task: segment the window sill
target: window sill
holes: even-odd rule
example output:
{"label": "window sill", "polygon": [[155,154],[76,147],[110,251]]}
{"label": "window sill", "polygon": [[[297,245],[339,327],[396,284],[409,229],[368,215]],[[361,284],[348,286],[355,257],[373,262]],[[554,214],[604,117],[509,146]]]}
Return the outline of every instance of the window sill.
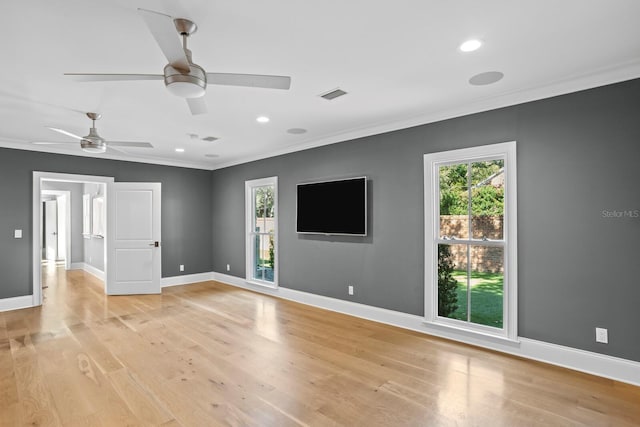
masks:
{"label": "window sill", "polygon": [[246,283],[272,289],[277,289],[278,285],[274,283],[261,281],[257,280],[245,279]]}
{"label": "window sill", "polygon": [[521,345],[519,339],[513,339],[501,334],[495,334],[488,332],[470,329],[442,322],[435,321],[423,320],[423,324],[426,328],[441,336],[466,342],[470,340],[504,345],[517,348]]}

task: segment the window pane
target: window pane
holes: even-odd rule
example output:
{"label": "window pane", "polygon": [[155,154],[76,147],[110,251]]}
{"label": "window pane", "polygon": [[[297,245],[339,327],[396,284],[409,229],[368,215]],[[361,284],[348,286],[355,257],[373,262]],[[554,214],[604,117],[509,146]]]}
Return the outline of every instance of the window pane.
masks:
{"label": "window pane", "polygon": [[252,236],[252,245],[254,265],[252,278],[263,281],[272,282],[274,281],[274,270],[275,266],[274,257],[274,244],[273,235],[265,234],[260,234]]}
{"label": "window pane", "polygon": [[251,235],[251,245],[253,265],[252,279],[262,280],[262,272],[260,260],[260,235]]}
{"label": "window pane", "polygon": [[274,186],[269,186],[264,188],[264,194],[265,216],[265,232],[272,233],[274,232],[275,228],[274,222],[275,218],[274,199]]}
{"label": "window pane", "polygon": [[504,282],[504,247],[472,245],[470,249],[471,268],[470,317],[470,322],[499,328],[503,328],[503,304]]}
{"label": "window pane", "polygon": [[451,238],[461,238],[465,239],[469,238],[468,197],[468,175],[467,177],[468,165],[465,163],[457,164],[439,167],[440,219],[440,237],[444,239]]}
{"label": "window pane", "polygon": [[265,253],[266,257],[265,268],[265,280],[269,282],[274,282],[275,260],[275,255],[274,251],[275,243],[273,234],[262,236],[265,238],[264,242],[266,246],[266,250]]}
{"label": "window pane", "polygon": [[[273,216],[274,212],[273,203],[274,197],[273,199],[274,190],[273,186],[265,186],[261,187],[257,187],[253,189],[254,210],[254,232],[269,232],[273,231]],[[268,221],[267,218],[271,218],[271,221]],[[269,222],[271,223],[271,227],[269,227]]]}
{"label": "window pane", "polygon": [[472,214],[471,222],[472,230],[472,238],[477,239],[502,240],[503,236],[504,201],[504,160],[500,159],[491,161],[475,162],[471,163],[471,168],[472,190],[471,188],[472,200],[471,208]]}
{"label": "window pane", "polygon": [[264,228],[264,215],[262,209],[263,204],[262,199],[260,188],[259,187],[252,190],[253,198],[253,220],[252,222],[253,226],[251,232],[261,232]]}
{"label": "window pane", "polygon": [[438,316],[462,320],[466,321],[468,317],[467,302],[467,274],[466,270],[467,260],[467,245],[457,244],[453,245],[443,244],[438,244]]}

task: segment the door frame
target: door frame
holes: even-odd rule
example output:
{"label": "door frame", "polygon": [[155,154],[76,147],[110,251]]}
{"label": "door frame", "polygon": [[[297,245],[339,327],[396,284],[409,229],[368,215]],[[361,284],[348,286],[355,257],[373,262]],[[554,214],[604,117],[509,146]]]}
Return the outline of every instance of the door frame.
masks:
{"label": "door frame", "polygon": [[[42,188],[42,182],[48,180],[81,183],[90,183],[105,184],[107,187],[116,180],[112,177],[47,172],[39,171],[34,171],[32,185],[32,306],[37,306],[42,305],[41,264],[41,245],[42,231],[41,227],[42,207],[40,200]],[[105,259],[105,284],[107,279],[107,260],[108,248],[105,247],[104,255]],[[109,203],[105,193],[105,204]]]}

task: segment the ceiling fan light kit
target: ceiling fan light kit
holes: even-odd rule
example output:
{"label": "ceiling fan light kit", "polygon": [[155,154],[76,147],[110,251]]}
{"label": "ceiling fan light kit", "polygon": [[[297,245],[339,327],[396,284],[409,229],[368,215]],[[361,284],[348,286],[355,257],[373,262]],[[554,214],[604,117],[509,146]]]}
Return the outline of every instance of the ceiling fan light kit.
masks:
{"label": "ceiling fan light kit", "polygon": [[104,142],[94,141],[83,139],[81,142],[81,147],[83,151],[94,154],[100,154],[106,152],[106,146]]}
{"label": "ceiling fan light kit", "polygon": [[106,145],[103,138],[98,135],[95,127],[91,127],[88,135],[82,138],[80,142],[82,150],[86,152],[93,153],[104,153],[106,150]]}
{"label": "ceiling fan light kit", "polygon": [[198,98],[205,94],[207,85],[206,76],[204,69],[196,64],[190,63],[190,69],[188,73],[184,73],[174,67],[170,64],[166,65],[164,69],[164,83],[169,92],[176,96],[184,98]]}

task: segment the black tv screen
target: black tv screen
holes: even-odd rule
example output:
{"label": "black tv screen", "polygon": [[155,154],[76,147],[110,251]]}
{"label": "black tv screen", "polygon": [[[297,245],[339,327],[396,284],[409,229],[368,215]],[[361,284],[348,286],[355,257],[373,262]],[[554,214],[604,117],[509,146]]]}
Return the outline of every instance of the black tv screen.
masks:
{"label": "black tv screen", "polygon": [[367,235],[367,200],[366,177],[358,177],[349,179],[297,184],[297,207],[296,232],[301,233],[324,234],[356,235],[361,236]]}

